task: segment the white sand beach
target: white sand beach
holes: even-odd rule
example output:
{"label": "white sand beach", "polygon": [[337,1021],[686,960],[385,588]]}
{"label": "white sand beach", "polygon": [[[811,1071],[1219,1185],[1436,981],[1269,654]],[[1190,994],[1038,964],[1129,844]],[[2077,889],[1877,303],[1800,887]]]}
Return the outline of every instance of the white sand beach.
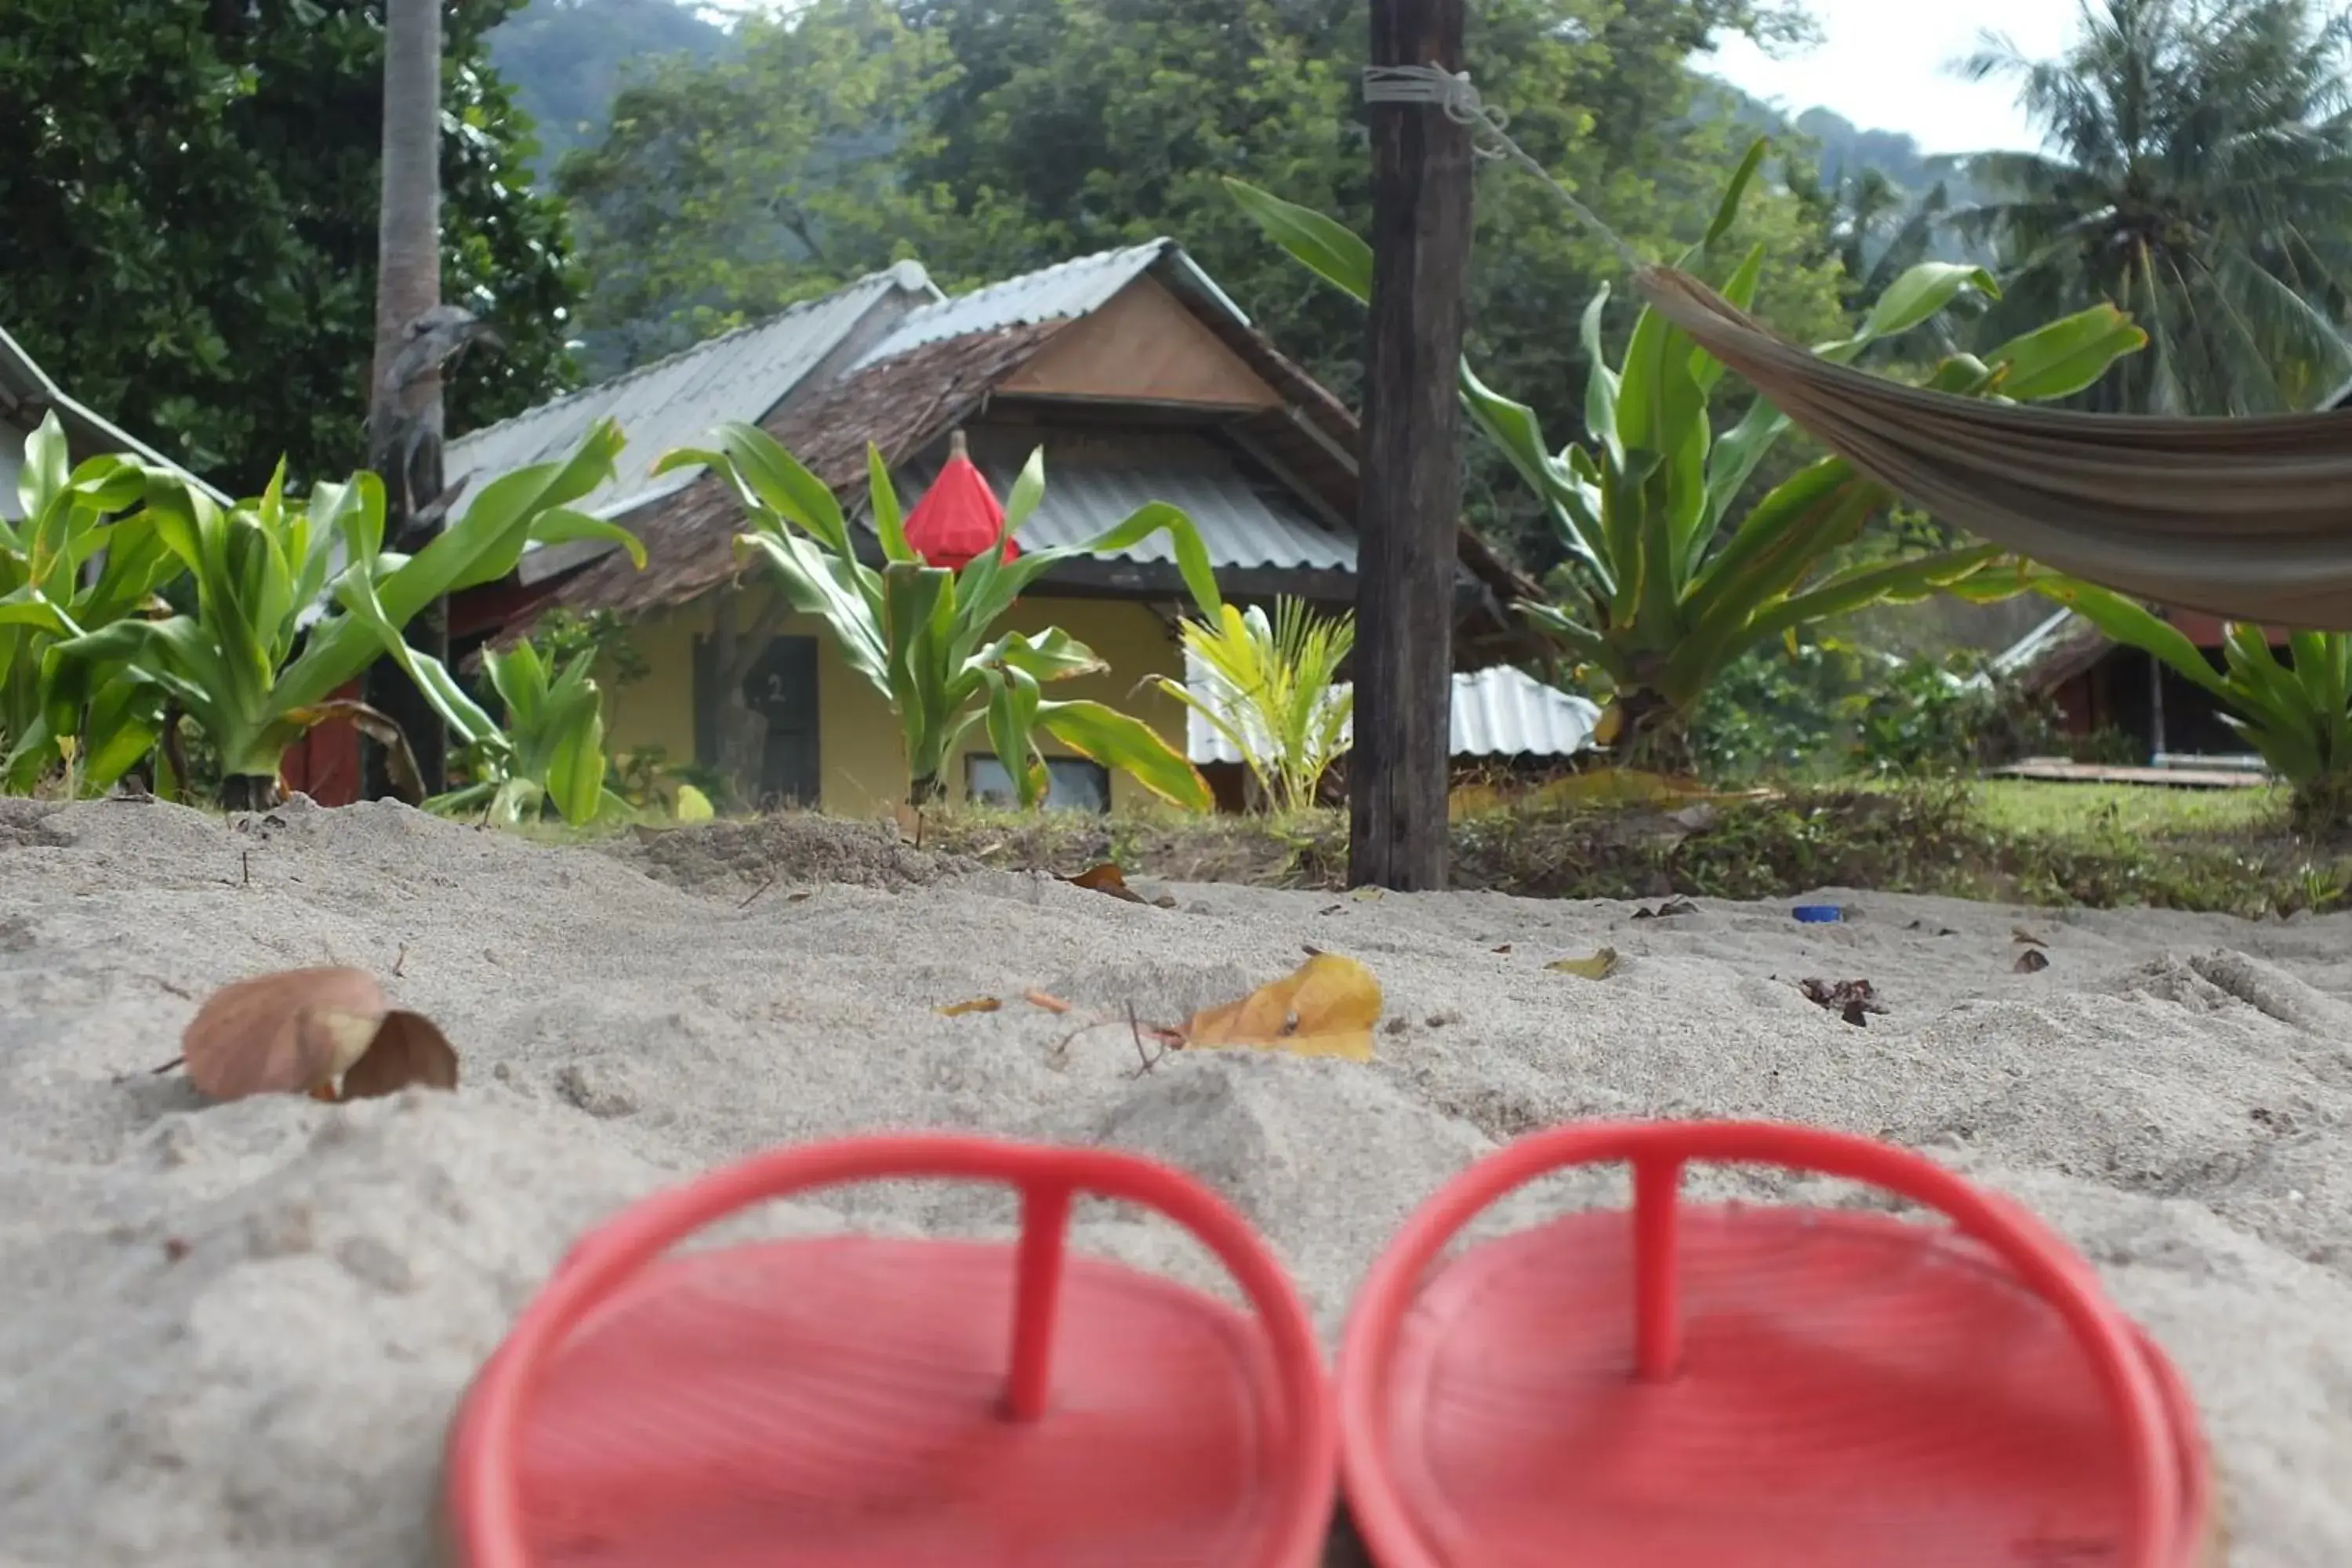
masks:
{"label": "white sand beach", "polygon": [[[553,849],[383,805],[326,812],[303,802],[229,823],[157,802],[0,803],[0,1556],[16,1568],[407,1568],[431,1562],[436,1464],[453,1399],[572,1239],[635,1195],[787,1140],[912,1125],[1113,1144],[1181,1163],[1241,1205],[1296,1273],[1328,1336],[1383,1238],[1450,1173],[1514,1134],[1571,1117],[1734,1115],[1812,1121],[1907,1143],[2029,1205],[2079,1247],[2193,1384],[2227,1480],[2237,1568],[2343,1568],[2352,1538],[2352,917],[2263,922],[2144,912],[2060,913],[1828,890],[1852,920],[1804,927],[1777,903],[1635,921],[1635,908],[1463,895],[1353,899],[1221,887],[1171,887],[1175,908],[1125,903],[1036,876],[969,870],[898,844],[884,827],[786,819]],[[460,1089],[341,1107],[286,1098],[206,1108],[179,1074],[156,1075],[205,994],[247,974],[329,962],[362,965],[446,1028],[465,1063]],[[1310,943],[1369,963],[1388,1000],[1373,1064],[1186,1051],[1141,1071],[1125,1010],[1165,1025],[1289,972]],[[912,1185],[829,1196],[771,1223],[1004,1235],[1009,1210],[990,1194]],[[1206,1279],[1198,1253],[1159,1222],[1087,1210],[1080,1246]],[[1871,980],[1887,1010],[1856,1028],[1799,994],[1802,979]],[[1118,1023],[1087,1031],[1018,1000],[1034,987]],[[1597,983],[1545,967],[1608,944],[1624,960]],[[1769,1193],[1782,1184],[1749,1173],[1698,1177],[1699,1187]],[[2046,943],[2047,969],[2018,973],[2018,927]],[[1599,1180],[1529,1195],[1517,1208],[1615,1191]],[[1003,1011],[948,1018],[938,1006],[989,994]]]}

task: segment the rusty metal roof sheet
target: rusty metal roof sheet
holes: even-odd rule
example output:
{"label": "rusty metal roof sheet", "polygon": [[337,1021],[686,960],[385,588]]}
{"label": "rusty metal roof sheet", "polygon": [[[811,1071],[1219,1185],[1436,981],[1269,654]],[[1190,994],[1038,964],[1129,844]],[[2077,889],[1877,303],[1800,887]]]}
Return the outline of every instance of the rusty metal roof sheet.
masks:
{"label": "rusty metal roof sheet", "polygon": [[599,418],[615,418],[626,440],[613,481],[580,501],[580,510],[613,516],[689,486],[702,470],[684,468],[655,479],[649,470],[663,452],[701,443],[714,426],[725,421],[761,422],[849,339],[880,305],[938,300],[941,296],[919,264],[909,261],[770,318],[538,406],[449,443],[444,464],[448,483],[469,476],[477,484],[532,464],[567,456]]}

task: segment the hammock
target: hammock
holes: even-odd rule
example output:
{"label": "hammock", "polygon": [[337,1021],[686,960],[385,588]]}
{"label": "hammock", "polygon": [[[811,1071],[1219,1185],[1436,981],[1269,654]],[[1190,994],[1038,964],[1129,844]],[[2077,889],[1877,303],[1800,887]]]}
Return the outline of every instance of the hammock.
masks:
{"label": "hammock", "polygon": [[1657,310],[1737,373],[1811,437],[1932,515],[2056,571],[2169,606],[2257,624],[2352,631],[2352,413],[2240,418],[2193,418],[2102,416],[1991,402],[1916,389],[1830,363],[1773,334],[1696,280],[1670,268],[1643,267],[1634,283]]}
{"label": "hammock", "polygon": [[1820,443],[1932,515],[2053,570],[2158,604],[2262,625],[2352,632],[2352,412],[2229,419],[2098,416],[1990,402],[1912,388],[1830,363],[1775,335],[1685,272],[1642,262],[1630,247],[1507,134],[1507,116],[1483,104],[1466,75],[1428,65],[1373,66],[1364,73],[1367,101],[1434,104],[1470,130],[1481,155],[1507,158],[1543,182],[1625,261],[1650,303]]}

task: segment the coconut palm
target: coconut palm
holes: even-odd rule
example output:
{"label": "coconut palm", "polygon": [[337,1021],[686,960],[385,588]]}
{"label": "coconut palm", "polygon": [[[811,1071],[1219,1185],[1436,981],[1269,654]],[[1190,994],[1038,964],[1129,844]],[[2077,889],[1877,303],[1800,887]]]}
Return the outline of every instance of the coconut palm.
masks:
{"label": "coconut palm", "polygon": [[1791,193],[1819,216],[1828,243],[1847,279],[1848,307],[1864,311],[1906,271],[1923,261],[1948,258],[1937,252],[1937,226],[1948,217],[1950,205],[1947,184],[1939,181],[1920,194],[1907,190],[1879,168],[1838,169],[1826,178],[1819,169],[1793,161],[1783,174]]}
{"label": "coconut palm", "polygon": [[1998,245],[2007,279],[1992,332],[2112,300],[2149,332],[2149,351],[2123,360],[2085,401],[2111,410],[2175,414],[2242,414],[2308,407],[2352,371],[2341,328],[2352,254],[2352,20],[2313,0],[2082,0],[2083,37],[2058,59],[2035,62],[1998,37],[1961,67],[1976,79],[2014,78],[2021,104],[2046,133],[2044,153],[1985,154],[1971,162],[1970,174],[2000,195],[1955,216],[1961,233]]}

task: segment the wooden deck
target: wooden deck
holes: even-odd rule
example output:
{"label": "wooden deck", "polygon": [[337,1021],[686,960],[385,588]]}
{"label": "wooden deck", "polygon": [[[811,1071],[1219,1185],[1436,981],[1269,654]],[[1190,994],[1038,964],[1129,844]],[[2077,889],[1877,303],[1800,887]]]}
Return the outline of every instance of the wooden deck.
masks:
{"label": "wooden deck", "polygon": [[1993,776],[2043,782],[2163,786],[2191,789],[2238,789],[2263,787],[2273,781],[2268,773],[2249,769],[2166,766],[2112,766],[2037,758],[1993,770]]}

